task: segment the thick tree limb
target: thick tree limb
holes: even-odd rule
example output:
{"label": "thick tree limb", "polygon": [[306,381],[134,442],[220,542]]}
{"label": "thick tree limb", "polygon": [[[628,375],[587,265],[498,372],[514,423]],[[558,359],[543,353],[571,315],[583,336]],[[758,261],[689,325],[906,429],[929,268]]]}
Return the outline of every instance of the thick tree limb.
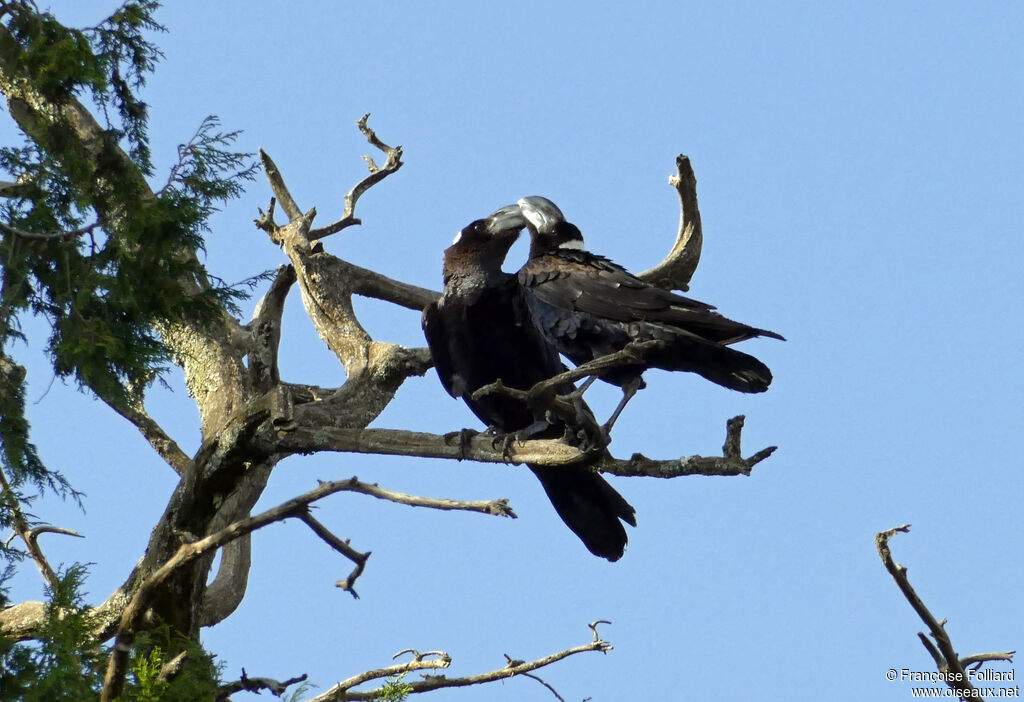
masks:
{"label": "thick tree limb", "polygon": [[250,381],[254,389],[265,393],[280,382],[280,375],[278,365],[278,356],[281,334],[281,324],[285,301],[289,291],[296,280],[295,269],[288,264],[279,267],[275,278],[266,294],[261,299],[254,311],[253,318],[248,326],[251,337],[248,354]]}
{"label": "thick tree limb", "polygon": [[[444,676],[427,675],[424,680],[405,683],[413,694],[432,691],[440,688],[463,687],[509,678],[541,668],[578,653],[597,651],[605,653],[613,649],[611,644],[597,637],[596,622],[590,625],[595,635],[592,642],[561,651],[530,662],[515,660],[510,660],[506,666],[495,670],[475,675],[455,678],[448,678]],[[393,677],[415,670],[448,668],[452,661],[450,656],[442,651],[429,654],[417,654],[411,663],[395,665],[359,674],[341,682],[308,702],[333,702],[352,700],[373,700],[382,694],[383,687],[365,691],[354,691],[350,689],[371,680]],[[432,654],[437,658],[425,659]]]}
{"label": "thick tree limb", "polygon": [[680,154],[676,160],[677,174],[669,178],[669,183],[676,189],[679,196],[681,209],[679,228],[676,240],[667,258],[654,267],[639,274],[641,278],[654,285],[667,289],[689,290],[689,283],[699,263],[702,246],[702,229],[696,191],[696,178],[688,156]]}
{"label": "thick tree limb", "polygon": [[464,441],[457,435],[442,436],[434,434],[386,429],[339,429],[301,425],[280,438],[278,444],[280,450],[290,453],[306,453],[316,451],[327,451],[416,456],[432,458],[463,459],[492,463],[536,463],[544,465],[566,465],[579,462],[584,456],[579,450],[557,440],[533,440],[509,446],[506,453],[493,435],[477,434]]}
{"label": "thick tree limb", "polygon": [[346,274],[352,287],[352,292],[363,296],[383,300],[418,312],[428,305],[440,298],[440,293],[432,290],[400,282],[370,270],[342,261],[347,269]]}
{"label": "thick tree limb", "polygon": [[888,544],[889,540],[898,533],[908,533],[911,527],[908,523],[876,534],[875,540],[876,548],[884,565],[911,606],[927,627],[934,643],[921,631],[918,636],[941,673],[952,673],[951,679],[945,680],[948,686],[957,692],[964,701],[980,699],[966,671],[968,665],[994,660],[1011,661],[1015,651],[975,654],[961,659],[953,647],[951,640],[945,629],[946,620],[937,620],[924,603],[909,582],[906,567],[895,562]]}
{"label": "thick tree limb", "polygon": [[[487,463],[526,463],[549,466],[572,465],[584,460],[588,456],[579,449],[554,439],[529,440],[524,442],[513,441],[505,448],[495,435],[477,434],[464,438],[457,433],[442,435],[387,429],[349,429],[321,428],[300,425],[279,439],[278,448],[289,453],[307,453],[317,451],[329,451],[412,456],[477,461]],[[765,448],[746,459],[740,454],[740,438],[745,418],[741,415],[727,421],[727,434],[722,457],[691,456],[675,459],[651,459],[636,453],[628,460],[608,458],[596,464],[598,470],[616,475],[668,478],[690,475],[725,476],[750,474],[753,467],[771,455],[777,447]]]}

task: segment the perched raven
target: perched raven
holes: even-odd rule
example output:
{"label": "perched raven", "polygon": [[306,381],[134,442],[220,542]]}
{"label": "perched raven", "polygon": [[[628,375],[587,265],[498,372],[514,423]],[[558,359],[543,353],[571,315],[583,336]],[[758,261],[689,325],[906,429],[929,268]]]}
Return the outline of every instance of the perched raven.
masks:
{"label": "perched raven", "polygon": [[[526,222],[517,206],[510,206],[464,227],[444,254],[444,291],[440,300],[423,310],[422,325],[441,382],[452,397],[461,397],[480,420],[502,432],[517,432],[531,426],[538,438],[561,438],[568,427],[558,420],[537,424],[533,412],[525,402],[495,392],[474,400],[472,392],[499,379],[508,387],[525,390],[564,370],[556,350],[545,341],[532,322],[515,275],[503,273],[500,265]],[[593,554],[616,562],[623,554],[627,538],[620,519],[635,527],[634,508],[589,466],[546,467],[530,465],[560,517]],[[561,392],[575,390],[570,383]]]}
{"label": "perched raven", "polygon": [[629,399],[643,386],[642,373],[648,368],[694,372],[717,384],[740,392],[755,393],[766,391],[773,377],[766,364],[727,345],[762,335],[782,340],[781,335],[730,320],[714,311],[715,307],[646,283],[608,259],[584,250],[581,230],[567,221],[556,205],[545,197],[525,197],[518,202],[531,234],[529,258],[518,274],[534,322],[548,342],[577,365],[623,349],[631,341],[659,341],[663,344],[647,354],[642,362],[617,368],[603,374],[601,378],[623,389],[623,398],[606,425],[609,429]]}

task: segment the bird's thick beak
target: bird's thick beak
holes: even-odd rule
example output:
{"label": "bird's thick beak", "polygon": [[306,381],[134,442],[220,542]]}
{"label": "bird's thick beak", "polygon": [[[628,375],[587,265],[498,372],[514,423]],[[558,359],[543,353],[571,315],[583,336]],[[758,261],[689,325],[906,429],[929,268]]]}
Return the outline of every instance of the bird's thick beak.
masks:
{"label": "bird's thick beak", "polygon": [[516,234],[520,231],[527,225],[527,221],[518,205],[508,205],[497,210],[488,217],[488,228],[491,233],[495,235],[509,235]]}
{"label": "bird's thick beak", "polygon": [[530,196],[520,199],[517,203],[525,219],[540,231],[547,231],[557,223],[565,221],[564,215],[554,203],[546,198],[539,196]]}

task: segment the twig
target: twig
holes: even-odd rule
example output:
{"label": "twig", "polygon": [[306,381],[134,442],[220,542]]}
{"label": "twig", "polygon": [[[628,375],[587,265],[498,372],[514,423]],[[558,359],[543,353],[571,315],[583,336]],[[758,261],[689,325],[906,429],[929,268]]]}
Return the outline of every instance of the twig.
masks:
{"label": "twig", "polygon": [[934,643],[921,631],[917,634],[940,672],[953,674],[944,680],[950,688],[954,689],[963,700],[975,700],[979,699],[965,669],[967,665],[993,660],[1011,661],[1015,651],[996,653],[975,654],[964,658],[959,658],[945,629],[946,620],[937,620],[920,598],[909,582],[906,567],[894,561],[888,543],[890,539],[898,533],[909,533],[910,524],[905,524],[876,534],[876,548],[884,565],[909,603],[928,628]]}
{"label": "twig", "polygon": [[[555,653],[530,662],[513,660],[501,668],[476,675],[454,678],[448,678],[442,675],[429,675],[423,680],[406,683],[411,694],[426,692],[442,688],[461,687],[490,682],[525,674],[556,662],[575,654],[592,651],[607,652],[613,649],[611,644],[597,637],[596,625],[604,621],[600,620],[589,625],[595,635],[594,641]],[[447,668],[451,663],[451,658],[447,653],[435,652],[440,657],[423,661],[428,654],[419,654],[413,651],[405,651],[416,653],[416,657],[412,662],[365,672],[341,682],[308,702],[335,702],[345,700],[372,700],[382,695],[383,687],[365,691],[352,691],[351,688],[371,680],[390,677],[414,670],[429,668]]]}
{"label": "twig", "polygon": [[371,114],[367,113],[357,122],[357,126],[370,144],[385,154],[386,161],[383,167],[378,167],[371,157],[367,156],[362,157],[367,162],[370,173],[352,188],[345,196],[345,208],[342,218],[328,226],[312,230],[309,234],[310,242],[338,232],[350,226],[361,224],[361,220],[354,216],[355,207],[358,200],[369,188],[401,168],[402,146],[390,147],[378,138],[375,132],[366,124]]}
{"label": "twig", "polygon": [[317,520],[308,511],[299,515],[299,519],[305,523],[309,528],[327,544],[353,562],[355,566],[347,578],[337,582],[336,586],[350,593],[356,599],[360,598],[354,587],[355,582],[362,573],[371,552],[361,553],[350,546],[349,541],[340,539]]}
{"label": "twig", "polygon": [[689,290],[689,283],[699,263],[702,246],[702,229],[696,191],[696,178],[688,156],[680,154],[676,160],[677,174],[669,178],[669,183],[676,189],[679,196],[681,209],[679,228],[676,240],[668,256],[656,266],[639,274],[641,278],[654,285],[667,289]]}
{"label": "twig", "polygon": [[[554,696],[561,702],[566,702],[555,689],[555,688],[540,677],[532,673],[524,672],[519,674],[521,675],[535,680],[551,691]],[[507,661],[507,667],[512,667],[516,665],[521,665],[524,661],[514,660],[507,654],[504,655]]]}

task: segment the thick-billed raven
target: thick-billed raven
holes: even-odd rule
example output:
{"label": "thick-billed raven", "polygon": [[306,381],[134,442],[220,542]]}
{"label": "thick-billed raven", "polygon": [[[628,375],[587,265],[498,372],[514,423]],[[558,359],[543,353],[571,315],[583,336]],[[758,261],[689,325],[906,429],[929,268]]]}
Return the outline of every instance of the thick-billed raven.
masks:
{"label": "thick-billed raven", "polygon": [[606,425],[609,429],[627,402],[643,386],[642,373],[648,368],[694,372],[719,385],[742,392],[755,393],[766,391],[773,377],[767,366],[752,356],[728,347],[734,343],[762,335],[782,340],[783,336],[731,320],[716,312],[714,307],[649,284],[606,258],[584,250],[581,230],[567,221],[557,206],[547,198],[532,196],[518,201],[531,235],[529,258],[517,275],[535,324],[547,341],[577,365],[623,349],[631,342],[655,341],[661,342],[638,363],[618,367],[603,374],[601,378],[623,389],[623,398]]}
{"label": "thick-billed raven", "polygon": [[[443,386],[454,397],[461,397],[480,420],[502,432],[516,432],[532,427],[530,435],[540,438],[557,438],[573,434],[561,420],[551,419],[540,422],[526,402],[495,392],[473,399],[473,392],[500,379],[505,386],[525,390],[565,370],[554,347],[548,344],[533,323],[516,276],[501,271],[502,262],[526,222],[517,206],[501,209],[485,219],[476,220],[461,230],[444,254],[444,291],[440,300],[424,309],[422,321],[424,332]],[[628,538],[619,519],[635,526],[634,509],[601,477],[587,465],[552,467],[530,465],[560,517],[592,553],[614,562],[622,556]],[[570,392],[575,388],[569,383],[559,391]]]}

